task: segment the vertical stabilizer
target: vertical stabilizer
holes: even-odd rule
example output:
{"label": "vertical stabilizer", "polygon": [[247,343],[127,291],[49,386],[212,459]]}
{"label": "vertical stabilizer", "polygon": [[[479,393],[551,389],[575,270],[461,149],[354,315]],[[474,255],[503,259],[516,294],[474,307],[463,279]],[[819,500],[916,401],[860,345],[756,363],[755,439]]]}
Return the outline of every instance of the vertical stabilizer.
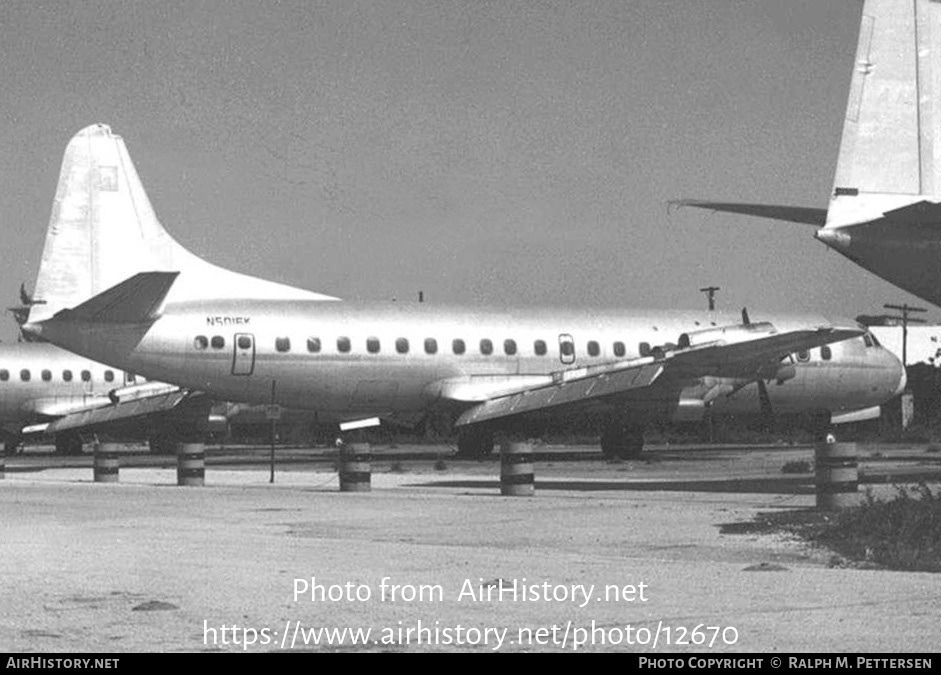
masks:
{"label": "vertical stabilizer", "polygon": [[872,221],[891,211],[926,200],[937,201],[941,192],[940,162],[941,158],[941,115],[933,94],[941,90],[941,4],[936,0],[865,0],[837,167],[826,227],[832,228]]}
{"label": "vertical stabilizer", "polygon": [[230,298],[331,300],[335,298],[229,271],[202,260],[185,249],[166,232],[155,214],[121,137],[113,134],[107,125],[88,126],[73,137],[66,148],[38,275],[29,320],[33,322],[44,320],[62,309],[73,307],[141,272],[162,271],[181,272],[167,297],[168,303],[188,300]]}

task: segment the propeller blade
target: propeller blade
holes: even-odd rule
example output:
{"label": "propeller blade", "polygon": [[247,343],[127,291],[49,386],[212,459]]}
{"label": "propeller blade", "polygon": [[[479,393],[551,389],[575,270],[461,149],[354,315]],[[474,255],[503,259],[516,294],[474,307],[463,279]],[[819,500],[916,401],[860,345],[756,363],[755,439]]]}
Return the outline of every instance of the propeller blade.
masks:
{"label": "propeller blade", "polygon": [[774,413],[766,383],[763,379],[758,379],[757,382],[759,397],[760,408],[764,426],[768,429],[773,428],[774,417]]}

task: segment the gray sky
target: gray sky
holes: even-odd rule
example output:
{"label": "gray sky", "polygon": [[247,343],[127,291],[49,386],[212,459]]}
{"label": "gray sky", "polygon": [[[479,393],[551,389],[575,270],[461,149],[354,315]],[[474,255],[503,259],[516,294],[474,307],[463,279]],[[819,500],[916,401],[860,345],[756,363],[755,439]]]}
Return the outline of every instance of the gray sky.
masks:
{"label": "gray sky", "polygon": [[[24,2],[0,1],[0,225],[5,236],[0,269],[0,304],[15,304],[20,281],[33,286],[65,143],[79,128],[101,121],[123,136],[157,212],[166,228],[192,251],[222,266],[350,299],[414,299],[421,288],[429,301],[466,304],[702,308],[701,285],[719,285],[719,308],[840,314],[878,313],[884,301],[926,305],[814,242],[812,227],[687,210],[668,216],[664,201],[680,196],[825,207],[832,182],[862,3],[846,0],[677,0],[522,2],[131,2]],[[15,335],[12,319],[0,324],[0,338]]]}

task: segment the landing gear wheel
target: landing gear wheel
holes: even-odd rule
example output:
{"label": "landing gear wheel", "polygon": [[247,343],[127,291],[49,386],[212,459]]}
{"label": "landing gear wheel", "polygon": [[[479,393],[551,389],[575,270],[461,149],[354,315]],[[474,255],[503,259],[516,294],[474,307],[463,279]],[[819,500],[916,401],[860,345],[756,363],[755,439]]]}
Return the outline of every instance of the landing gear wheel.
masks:
{"label": "landing gear wheel", "polygon": [[454,457],[464,459],[483,459],[491,455],[494,449],[494,441],[493,434],[487,430],[473,429],[460,431],[458,435],[458,450]]}

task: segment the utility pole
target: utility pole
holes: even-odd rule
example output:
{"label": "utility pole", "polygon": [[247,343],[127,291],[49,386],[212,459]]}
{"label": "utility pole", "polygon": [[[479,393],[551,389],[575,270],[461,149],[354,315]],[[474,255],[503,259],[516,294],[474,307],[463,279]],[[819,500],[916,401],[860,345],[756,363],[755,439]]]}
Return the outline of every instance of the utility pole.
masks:
{"label": "utility pole", "polygon": [[708,311],[715,311],[715,296],[716,292],[720,290],[720,287],[714,286],[710,286],[699,289],[699,290],[707,295],[708,301]]}
{"label": "utility pole", "polygon": [[923,313],[928,311],[925,308],[910,306],[906,304],[898,305],[888,304],[884,304],[884,308],[896,310],[901,312],[901,317],[891,317],[896,319],[901,318],[903,331],[902,357],[903,367],[907,367],[907,329],[909,323],[925,323],[926,320],[910,317],[909,312]]}

